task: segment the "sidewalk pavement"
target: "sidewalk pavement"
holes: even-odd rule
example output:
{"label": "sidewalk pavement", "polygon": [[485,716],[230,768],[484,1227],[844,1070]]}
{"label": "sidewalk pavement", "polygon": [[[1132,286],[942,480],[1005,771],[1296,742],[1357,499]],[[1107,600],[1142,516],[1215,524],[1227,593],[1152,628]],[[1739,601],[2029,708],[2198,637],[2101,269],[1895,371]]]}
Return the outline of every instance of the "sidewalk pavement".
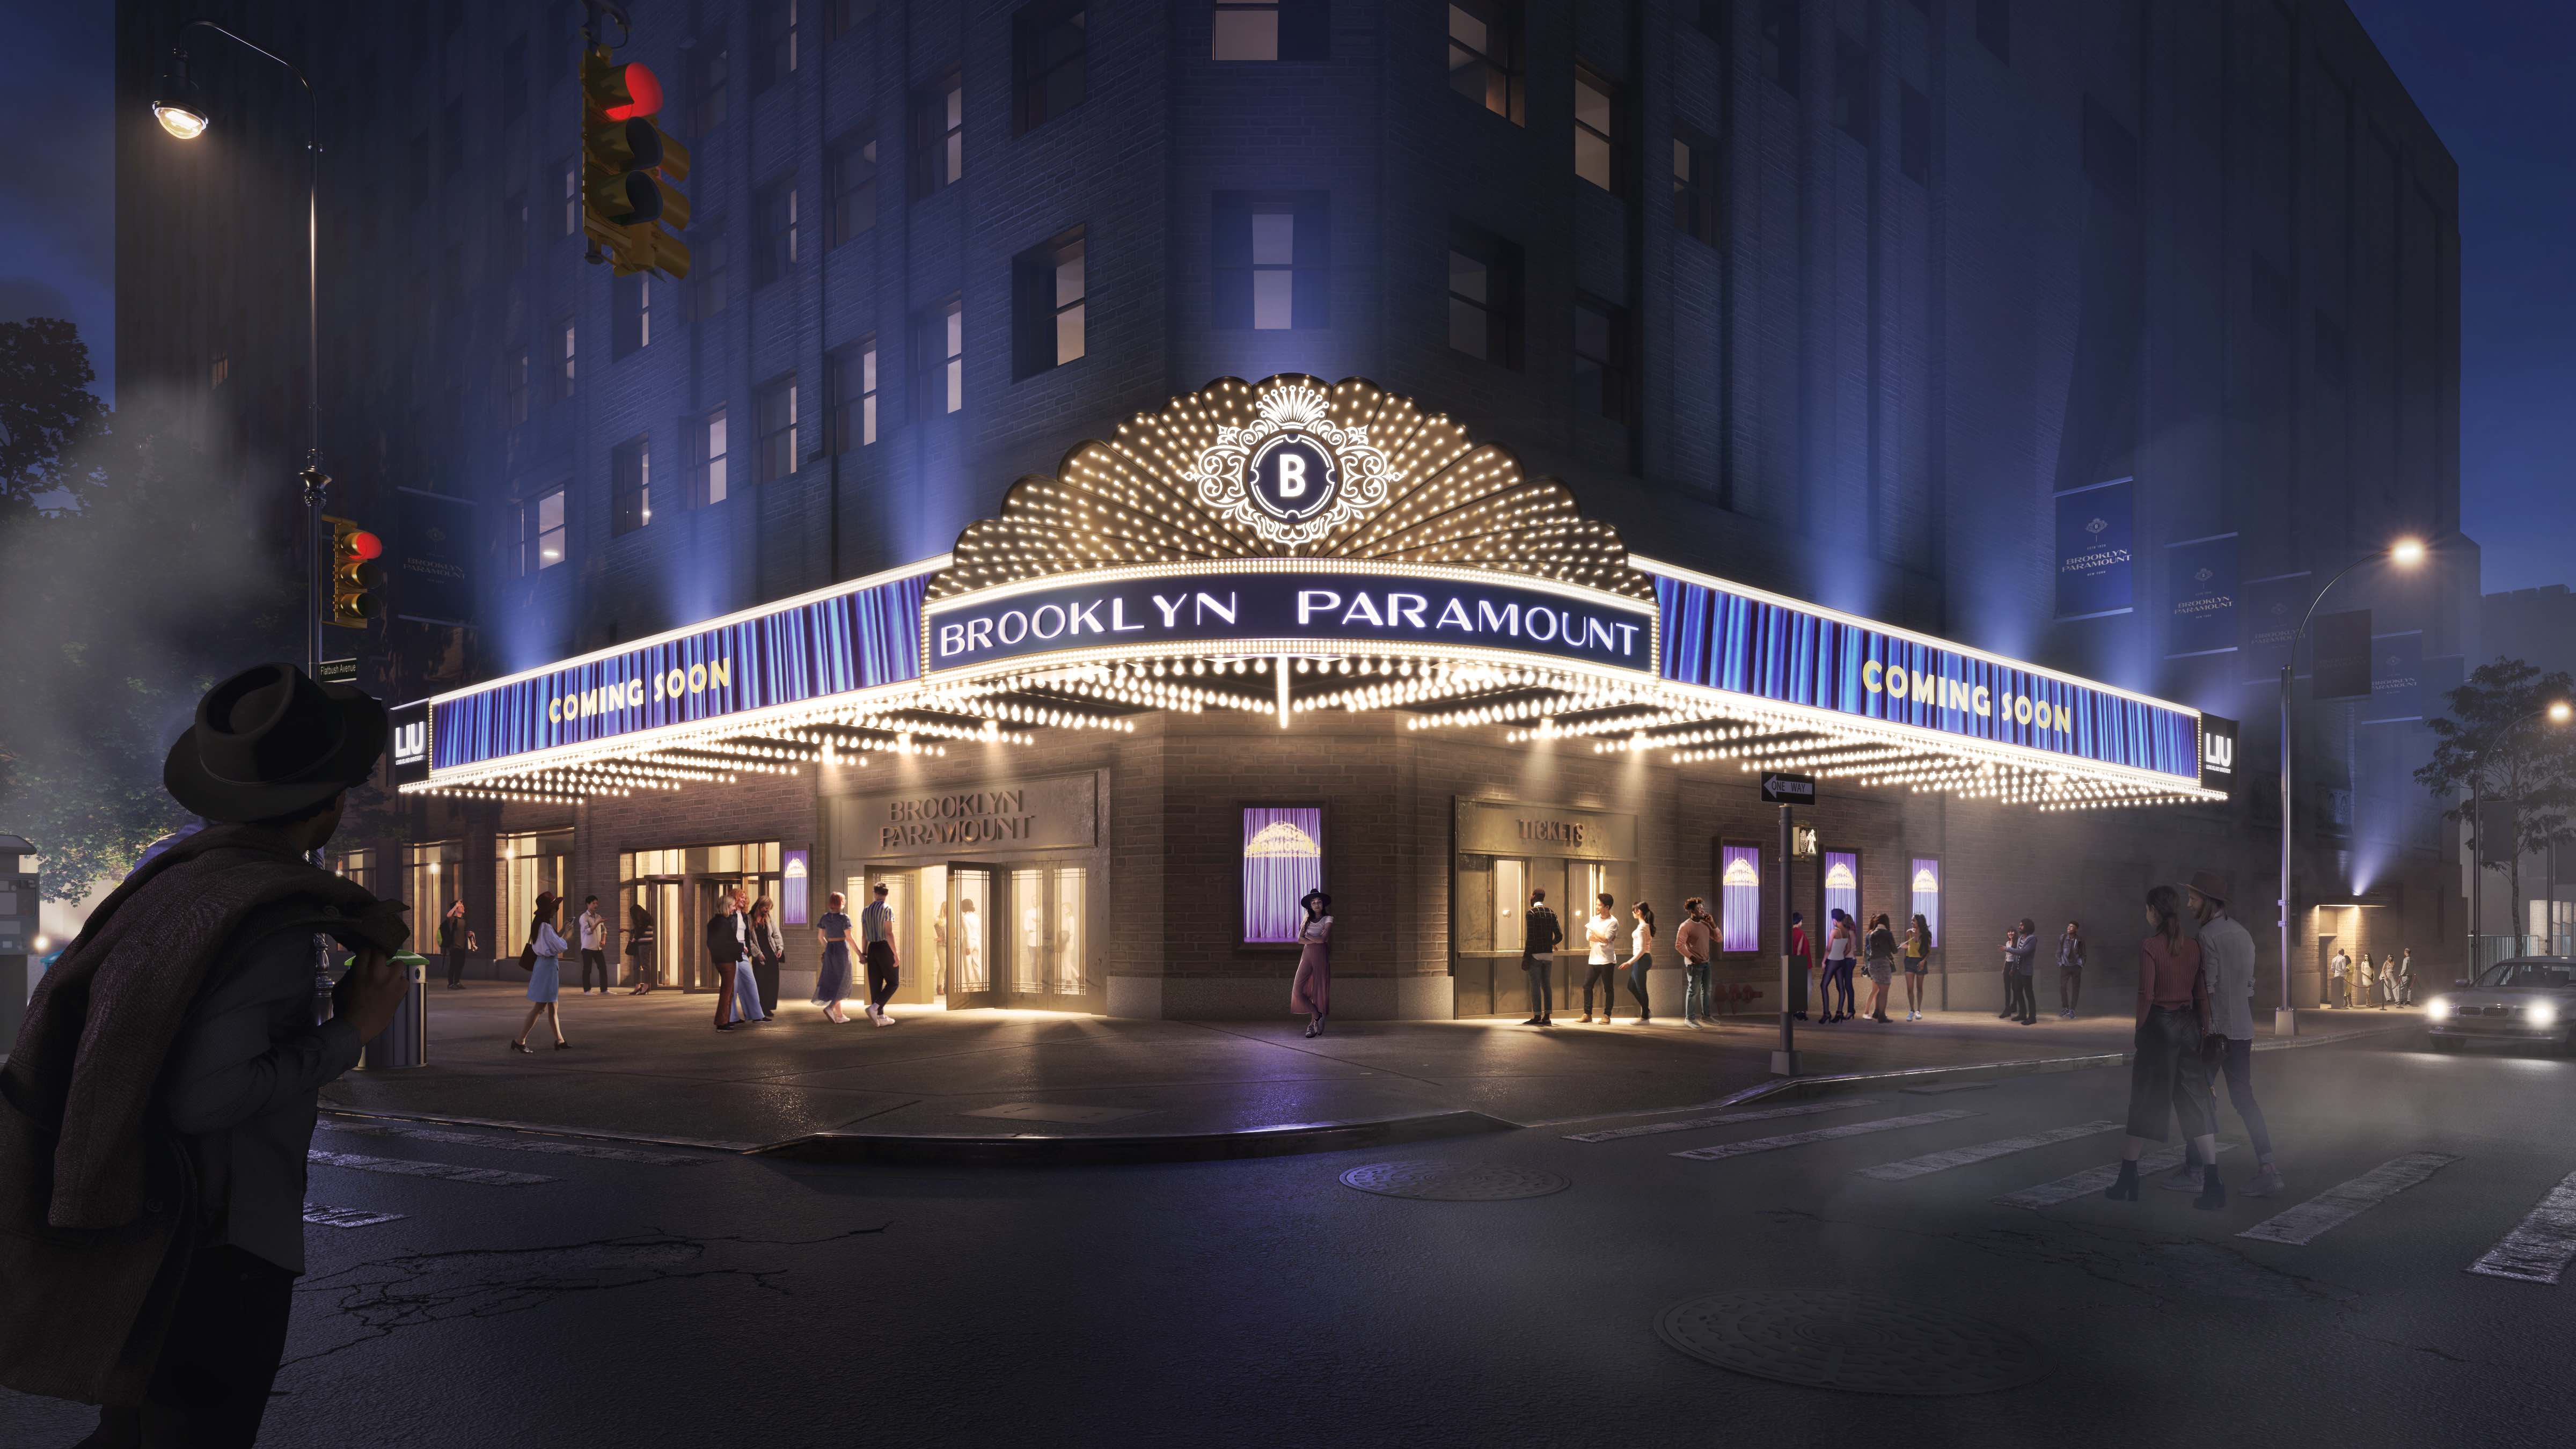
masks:
{"label": "sidewalk pavement", "polygon": [[[1742,1018],[1699,1032],[1671,1020],[1535,1028],[1491,1019],[1439,1022],[1335,1022],[1324,1038],[1304,1039],[1301,1022],[1139,1021],[1017,1010],[898,1010],[898,1026],[832,1025],[805,1002],[783,1003],[779,1018],[721,1034],[712,1029],[713,996],[664,990],[644,997],[566,993],[560,1011],[571,1049],[555,1051],[539,1025],[533,1057],[507,1050],[528,1003],[507,985],[430,990],[430,1066],[350,1074],[324,1091],[325,1110],[811,1155],[885,1156],[885,1144],[1108,1142],[1258,1136],[1280,1142],[1338,1123],[1315,1147],[1359,1145],[1349,1128],[1362,1123],[1395,1135],[1556,1125],[1600,1117],[1683,1109],[1780,1089],[1768,1070],[1777,1017]],[[1966,1012],[1929,1014],[1924,1022],[1798,1024],[1802,1091],[1831,1087],[1831,1078],[1936,1070],[1934,1078],[2115,1065],[2132,1032],[2126,1015],[2020,1024]],[[2303,1012],[2303,1029],[2322,1038],[2421,1025],[2414,1011]],[[1232,1155],[1223,1151],[1175,1150],[1173,1156]]]}

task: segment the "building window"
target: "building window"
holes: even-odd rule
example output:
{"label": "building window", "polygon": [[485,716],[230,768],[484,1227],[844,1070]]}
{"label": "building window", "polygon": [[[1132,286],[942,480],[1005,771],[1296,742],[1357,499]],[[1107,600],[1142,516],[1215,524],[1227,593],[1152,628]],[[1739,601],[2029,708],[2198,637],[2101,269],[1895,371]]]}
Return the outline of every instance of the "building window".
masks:
{"label": "building window", "polygon": [[1521,257],[1519,247],[1477,229],[1454,223],[1448,257],[1449,336],[1452,348],[1503,366],[1517,368],[1520,364],[1520,325]]}
{"label": "building window", "polygon": [[1317,329],[1329,326],[1329,193],[1321,192],[1270,194],[1219,192],[1212,199],[1213,325],[1220,328],[1266,330]]}
{"label": "building window", "polygon": [[825,0],[826,41],[840,39],[875,17],[878,7],[877,0]]}
{"label": "building window", "polygon": [[1284,807],[1250,807],[1242,809],[1242,941],[1246,944],[1285,944],[1297,941],[1304,916],[1302,897],[1323,887],[1323,809],[1312,806]]}
{"label": "building window", "polygon": [[727,115],[729,82],[729,54],[721,34],[703,41],[697,46],[688,63],[691,104],[689,120],[692,134],[702,136],[722,123]]}
{"label": "building window", "polygon": [[1520,42],[1522,22],[1518,0],[1452,0],[1447,9],[1449,30],[1448,63],[1451,89],[1515,124],[1525,123],[1524,76]]}
{"label": "building window", "polygon": [[568,400],[575,395],[577,378],[577,333],[573,318],[565,317],[559,324],[557,330],[560,340],[559,364],[553,379],[553,394],[556,401]]}
{"label": "building window", "polygon": [[1016,323],[1014,330],[1014,377],[1016,381],[1082,358],[1085,348],[1085,242],[1082,228],[1077,227],[1013,259]]}
{"label": "building window", "polygon": [[798,190],[792,178],[765,186],[755,198],[755,223],[759,232],[759,249],[755,255],[753,286],[757,289],[790,274],[798,261],[799,207]]}
{"label": "building window", "polygon": [[1900,81],[1900,166],[1906,178],[1920,184],[1927,184],[1931,141],[1931,112],[1928,96],[1908,84]]}
{"label": "building window", "polygon": [[1712,247],[1718,243],[1721,217],[1720,158],[1717,143],[1710,137],[1677,122],[1673,142],[1673,219],[1675,228]]}
{"label": "building window", "polygon": [[766,0],[754,10],[753,23],[756,35],[753,53],[755,66],[754,93],[758,94],[794,75],[799,63],[798,0]]}
{"label": "building window", "polygon": [[1838,33],[1835,38],[1834,83],[1832,97],[1832,124],[1864,146],[1874,142],[1875,83],[1876,75],[1870,50],[1862,44]]}
{"label": "building window", "polygon": [[693,448],[696,454],[691,504],[694,508],[722,503],[728,495],[728,456],[727,409],[719,407],[698,421],[693,431]]}
{"label": "building window", "polygon": [[1329,0],[1215,0],[1212,11],[1211,58],[1218,61],[1319,61],[1329,58]]}
{"label": "building window", "polygon": [[631,276],[614,279],[612,286],[613,333],[612,350],[614,357],[622,358],[652,344],[653,285],[650,273],[639,273]]}
{"label": "building window", "polygon": [[962,410],[963,375],[962,300],[953,296],[925,311],[915,325],[916,384],[914,405],[920,417],[934,418]]}
{"label": "building window", "polygon": [[756,395],[758,481],[767,482],[792,476],[798,469],[798,398],[796,377],[792,373],[761,388]]}
{"label": "building window", "polygon": [[829,444],[835,454],[849,453],[878,441],[878,371],[876,338],[870,336],[835,351],[828,359],[827,380],[829,391]]}
{"label": "building window", "polygon": [[337,874],[363,889],[374,891],[376,876],[374,851],[367,849],[355,849],[337,853],[335,868]]}
{"label": "building window", "polygon": [[872,139],[847,141],[835,148],[829,160],[827,175],[830,211],[830,244],[836,248],[874,227],[876,218],[877,142]]}
{"label": "building window", "polygon": [[611,454],[611,522],[613,535],[623,535],[649,524],[652,518],[650,491],[650,454],[648,438],[639,436],[614,448]]}
{"label": "building window", "polygon": [[1579,297],[1574,308],[1574,376],[1577,412],[1600,417],[1625,424],[1629,417],[1628,327],[1626,310],[1592,299]]}
{"label": "building window", "polygon": [[566,556],[566,493],[559,488],[534,499],[522,506],[522,574],[531,574],[563,563]]}
{"label": "building window", "polygon": [[1580,62],[1575,68],[1573,137],[1576,175],[1601,188],[1618,195],[1622,159],[1617,141],[1618,121],[1618,88]]}
{"label": "building window", "polygon": [[915,103],[913,193],[916,198],[927,197],[962,179],[962,73],[953,70],[920,93]]}
{"label": "building window", "polygon": [[2251,257],[2251,310],[2257,322],[2276,336],[2288,338],[2292,313],[2290,280],[2286,274],[2259,253]]}
{"label": "building window", "polygon": [[[227,354],[217,353],[211,358],[209,366],[209,389],[220,389],[225,386],[229,378],[229,363]],[[520,350],[522,362],[521,372],[524,377],[524,349]]]}
{"label": "building window", "polygon": [[1696,28],[1713,41],[1722,46],[1730,44],[1732,37],[1732,0],[1697,0],[1688,5]]}
{"label": "building window", "polygon": [[2010,0],[1975,0],[1974,26],[1976,37],[1998,60],[2010,63]]}
{"label": "building window", "polygon": [[1800,91],[1801,46],[1800,19],[1796,0],[1762,0],[1758,30],[1760,68],[1764,76],[1793,97]]}
{"label": "building window", "polygon": [[1015,134],[1023,134],[1062,114],[1084,100],[1086,79],[1086,15],[1082,0],[1039,0],[1021,9],[1014,26]]}
{"label": "building window", "polygon": [[1760,845],[1742,842],[1722,842],[1720,848],[1719,887],[1719,951],[1727,953],[1751,953],[1760,949],[1762,890],[1761,874],[1762,856]]}
{"label": "building window", "polygon": [[530,410],[530,364],[526,347],[514,347],[505,354],[502,371],[502,416],[505,427],[516,427],[526,424]]}
{"label": "building window", "polygon": [[578,160],[568,160],[561,163],[562,191],[561,235],[568,238],[582,232],[582,216],[581,169]]}
{"label": "building window", "polygon": [[693,238],[693,269],[689,285],[691,314],[700,321],[722,313],[730,301],[730,246],[727,231],[719,224],[706,229],[703,234]]}
{"label": "building window", "polygon": [[2314,315],[2314,340],[2315,370],[2322,379],[2339,388],[2345,384],[2347,372],[2345,334],[2340,324],[2320,309]]}

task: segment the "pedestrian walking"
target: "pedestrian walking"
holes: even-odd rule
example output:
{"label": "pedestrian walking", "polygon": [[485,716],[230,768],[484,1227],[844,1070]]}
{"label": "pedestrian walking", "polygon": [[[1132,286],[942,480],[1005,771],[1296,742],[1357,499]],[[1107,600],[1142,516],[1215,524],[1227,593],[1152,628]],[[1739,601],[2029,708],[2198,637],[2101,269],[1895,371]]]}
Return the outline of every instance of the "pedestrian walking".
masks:
{"label": "pedestrian walking", "polygon": [[2339,946],[2329,961],[2329,981],[2328,999],[2331,1009],[2344,1009],[2348,1000],[2348,974],[2351,968],[2351,963],[2343,948]]}
{"label": "pedestrian walking", "polygon": [[538,895],[520,958],[521,968],[529,973],[526,995],[531,1004],[526,1020],[510,1047],[519,1053],[533,1053],[526,1040],[541,1015],[549,1021],[557,1049],[569,1048],[559,1019],[560,956],[571,948],[553,924],[560,902],[549,892]]}
{"label": "pedestrian walking", "polygon": [[742,1022],[765,1020],[752,971],[749,924],[743,910],[745,897],[738,890],[721,893],[718,912],[707,924],[705,944],[709,969],[716,985],[715,1028],[719,1031],[732,1031]]}
{"label": "pedestrian walking", "polygon": [[840,1002],[849,995],[853,976],[852,920],[845,912],[846,895],[834,891],[827,897],[827,911],[815,922],[820,963],[812,1002],[822,1008],[825,1019],[835,1024],[848,1024]]}
{"label": "pedestrian walking", "polygon": [[1629,970],[1628,988],[1639,1006],[1638,1025],[1650,1024],[1651,1018],[1648,974],[1651,967],[1651,952],[1655,937],[1656,921],[1650,903],[1641,900],[1631,909],[1635,924],[1631,938],[1631,955],[1625,963]]}
{"label": "pedestrian walking", "polygon": [[1929,966],[1929,953],[1933,948],[1932,931],[1924,914],[1916,913],[1910,917],[1903,948],[1903,961],[1908,1002],[1908,1022],[1922,1021],[1921,1005]]}
{"label": "pedestrian walking", "polygon": [[658,969],[654,961],[655,921],[650,911],[639,900],[630,904],[630,922],[626,946],[633,983],[630,995],[649,994],[658,984]]}
{"label": "pedestrian walking", "polygon": [[1872,985],[1871,1003],[1865,1019],[1881,1024],[1889,1021],[1884,1009],[1893,975],[1897,950],[1897,942],[1886,913],[1873,916],[1864,944],[1867,974]]}
{"label": "pedestrian walking", "polygon": [[1545,903],[1544,888],[1533,888],[1524,923],[1524,945],[1522,965],[1527,981],[1532,1014],[1523,1025],[1551,1025],[1550,954],[1564,938],[1557,916]]}
{"label": "pedestrian walking", "polygon": [[1714,925],[1702,898],[1694,896],[1684,901],[1685,918],[1677,927],[1675,945],[1685,970],[1684,1023],[1694,1029],[1704,1029],[1711,1012],[1711,954],[1714,941]]}
{"label": "pedestrian walking", "polygon": [[583,909],[577,921],[581,970],[581,992],[590,993],[595,975],[599,994],[608,994],[610,983],[605,957],[607,930],[597,895],[586,896]]}
{"label": "pedestrian walking", "polygon": [[471,933],[465,925],[465,906],[461,896],[454,900],[440,919],[438,927],[438,946],[446,962],[448,990],[462,989],[462,973],[471,948]]}
{"label": "pedestrian walking", "polygon": [[1591,1023],[1593,990],[1597,981],[1601,991],[1601,1021],[1606,1024],[1612,1021],[1619,957],[1615,943],[1618,930],[1612,895],[1605,892],[1597,895],[1585,924],[1587,948],[1587,975],[1583,984],[1584,1023]]}
{"label": "pedestrian walking", "polygon": [[2394,953],[2383,954],[2379,976],[2378,1008],[2383,1010],[2396,1003],[2397,987],[2398,959]]}
{"label": "pedestrian walking", "polygon": [[2156,885],[2146,895],[2146,912],[2150,933],[2142,944],[2127,1131],[2117,1178],[2104,1194],[2112,1200],[2136,1201],[2139,1194],[2137,1163],[2149,1142],[2164,1142],[2169,1122],[2176,1118],[2203,1165],[2201,1191],[2192,1204],[2203,1211],[2225,1207],[2226,1192],[2216,1167],[2215,1110],[2206,1062],[2221,1041],[2212,1035],[2208,982],[2200,942],[2183,935],[2180,897],[2171,885]]}
{"label": "pedestrian walking", "polygon": [[1311,889],[1300,900],[1302,915],[1298,935],[1300,954],[1292,982],[1291,1009],[1309,1016],[1305,1036],[1312,1039],[1323,1034],[1328,1013],[1331,978],[1330,957],[1330,938],[1333,919],[1330,914],[1331,896],[1319,889]]}
{"label": "pedestrian walking", "polygon": [[[1820,1013],[1824,1004],[1813,946],[1803,925],[1803,912],[1792,912],[1789,918],[1787,942],[1788,953],[1802,970],[1806,987],[1805,1000],[1815,1002]],[[1791,1014],[1797,1021],[1809,1020],[1809,1012],[1802,1005]]]}
{"label": "pedestrian walking", "polygon": [[768,897],[760,897],[749,909],[747,936],[751,952],[755,988],[764,1016],[776,1015],[779,984],[786,958],[785,939],[775,920],[774,905]]}
{"label": "pedestrian walking", "polygon": [[900,986],[900,960],[894,943],[895,919],[888,901],[889,888],[882,880],[873,887],[871,904],[862,910],[859,923],[861,947],[868,979],[870,1017],[878,1027],[887,1027],[896,1024],[885,1007]]}
{"label": "pedestrian walking", "polygon": [[1847,913],[1838,907],[1830,909],[1828,933],[1824,954],[1825,960],[1824,980],[1828,1014],[1821,1019],[1826,1025],[1848,1020],[1855,1015],[1855,999],[1852,975],[1857,947],[1856,925]]}
{"label": "pedestrian walking", "polygon": [[2070,1020],[2076,1019],[2084,964],[2084,946],[2078,921],[2069,920],[2062,934],[2057,949],[2057,963],[2061,996],[2060,1018]]}
{"label": "pedestrian walking", "polygon": [[2412,1005],[2412,969],[2411,948],[2407,948],[2401,952],[2398,965],[2398,989],[2399,1005],[2403,1007]]}
{"label": "pedestrian walking", "polygon": [[2022,918],[2007,938],[2005,950],[2006,959],[2007,1017],[2025,1024],[2036,1024],[2037,1014],[2033,960],[2036,950],[2036,926],[2032,918]]}
{"label": "pedestrian walking", "polygon": [[[2195,920],[2208,984],[2211,1031],[2225,1040],[2218,1060],[2202,1062],[2204,1073],[2212,1077],[2211,1128],[2216,1126],[2214,1077],[2223,1070],[2231,1102],[2245,1128],[2257,1159],[2258,1173],[2238,1191],[2245,1197],[2277,1196],[2283,1188],[2265,1118],[2251,1085],[2255,946],[2246,927],[2226,913],[2225,888],[2216,872],[2196,871],[2185,893],[2185,905]],[[2187,1148],[2185,1161],[2160,1184],[2170,1191],[2198,1190],[2210,1160],[2199,1156],[2197,1144]]]}
{"label": "pedestrian walking", "polygon": [[[373,778],[389,730],[385,709],[353,687],[317,684],[291,665],[263,664],[211,688],[165,760],[164,788],[208,823],[142,863],[104,898],[36,986],[0,1077],[0,1385],[22,1392],[102,1405],[91,1445],[248,1446],[256,1442],[285,1344],[303,1251],[306,1166],[322,1087],[358,1063],[362,1043],[386,1031],[409,985],[387,958],[409,938],[403,906],[309,863],[340,826],[347,789]],[[325,1023],[314,1022],[316,932],[354,953]]]}
{"label": "pedestrian walking", "polygon": [[2354,967],[2354,989],[2352,1000],[2354,1009],[2364,1009],[2372,1004],[2376,996],[2375,968],[2370,954],[2365,951],[2358,958]]}

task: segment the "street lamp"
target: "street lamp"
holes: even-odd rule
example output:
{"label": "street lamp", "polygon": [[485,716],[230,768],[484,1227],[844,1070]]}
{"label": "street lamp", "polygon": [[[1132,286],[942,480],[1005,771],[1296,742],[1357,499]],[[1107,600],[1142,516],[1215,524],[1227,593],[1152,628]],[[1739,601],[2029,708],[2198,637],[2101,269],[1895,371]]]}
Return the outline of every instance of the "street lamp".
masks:
{"label": "street lamp", "polygon": [[2319,604],[2336,583],[2365,564],[2384,561],[2409,570],[2423,564],[2428,551],[2425,541],[2410,536],[2397,539],[2382,553],[2366,555],[2346,565],[2318,589],[2286,647],[2280,680],[2280,789],[2279,909],[2278,932],[2281,988],[2274,1029],[2276,1038],[2296,1035],[2296,1015],[2292,1003],[2291,980],[2292,858],[2294,785],[2293,762],[2293,673],[2297,646]]}
{"label": "street lamp", "polygon": [[2544,716],[2553,724],[2565,725],[2576,716],[2576,707],[2562,699],[2534,709],[2498,728],[2471,753],[2468,772],[2472,791],[2472,898],[2466,974],[2471,981],[2478,975],[2478,943],[2483,927],[2482,893],[2485,846],[2483,834],[2483,784],[2478,767],[2484,751],[2505,739],[2513,730],[2532,719]]}
{"label": "street lamp", "polygon": [[[290,62],[208,19],[194,19],[180,26],[180,32],[202,27],[282,67],[304,91],[307,103],[308,201],[306,223],[308,329],[308,445],[306,465],[298,476],[308,521],[307,572],[308,615],[304,639],[308,676],[319,677],[321,612],[321,516],[331,479],[321,471],[319,442],[318,265],[318,99],[307,77]],[[159,77],[151,110],[158,124],[173,138],[187,142],[202,137],[212,126],[212,112],[188,75],[185,51],[174,47]]]}

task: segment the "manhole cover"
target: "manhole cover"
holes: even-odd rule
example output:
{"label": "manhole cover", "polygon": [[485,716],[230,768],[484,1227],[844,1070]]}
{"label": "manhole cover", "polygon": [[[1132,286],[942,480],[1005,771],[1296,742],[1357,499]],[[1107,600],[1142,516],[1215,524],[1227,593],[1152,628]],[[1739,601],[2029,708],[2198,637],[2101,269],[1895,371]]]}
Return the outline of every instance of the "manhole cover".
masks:
{"label": "manhole cover", "polygon": [[1433,1201],[1495,1201],[1539,1197],[1559,1192],[1569,1186],[1569,1179],[1545,1170],[1486,1164],[1458,1165],[1430,1162],[1368,1164],[1342,1173],[1339,1180],[1348,1187],[1384,1196]]}
{"label": "manhole cover", "polygon": [[1730,1292],[1695,1298],[1667,1308],[1657,1321],[1658,1334],[1673,1348],[1703,1361],[1749,1375],[1816,1388],[1896,1396],[1951,1396],[1990,1392],[2032,1383],[2046,1372],[2035,1346],[2016,1333],[1955,1313],[1852,1292],[1827,1290],[1811,1292]]}

